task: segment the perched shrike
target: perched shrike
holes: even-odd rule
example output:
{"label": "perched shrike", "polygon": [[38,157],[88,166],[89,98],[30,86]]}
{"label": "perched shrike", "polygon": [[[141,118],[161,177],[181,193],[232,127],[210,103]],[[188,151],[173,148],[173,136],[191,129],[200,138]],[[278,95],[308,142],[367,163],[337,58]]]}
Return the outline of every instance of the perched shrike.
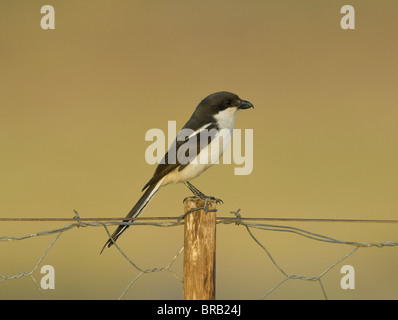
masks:
{"label": "perched shrike", "polygon": [[[206,196],[192,185],[189,181],[195,178],[219,160],[231,138],[235,119],[238,110],[242,109],[255,108],[250,102],[241,99],[235,94],[228,92],[218,92],[210,95],[201,101],[188,121],[178,134],[176,139],[157,167],[153,176],[145,186],[142,191],[146,190],[145,192],[125,218],[135,218],[139,216],[151,199],[160,188],[169,184],[184,183],[191,191],[196,196],[203,199],[209,198],[220,202],[221,200],[211,197]],[[101,252],[107,247],[111,247],[118,238],[130,225],[120,225],[115,231],[102,248]]]}

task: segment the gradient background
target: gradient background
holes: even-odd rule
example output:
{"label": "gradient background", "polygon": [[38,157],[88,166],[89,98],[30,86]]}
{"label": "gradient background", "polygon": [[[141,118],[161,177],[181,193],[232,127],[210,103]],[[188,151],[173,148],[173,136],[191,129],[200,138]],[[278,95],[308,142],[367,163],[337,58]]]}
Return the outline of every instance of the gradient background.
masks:
{"label": "gradient background", "polygon": [[[254,103],[256,109],[239,112],[235,128],[254,128],[254,170],[250,176],[234,176],[234,165],[216,165],[194,182],[199,189],[223,199],[225,204],[219,207],[218,216],[229,216],[230,211],[240,208],[243,216],[250,217],[398,219],[398,41],[398,1],[349,1],[356,11],[356,30],[342,30],[340,25],[342,1],[191,1],[0,1],[0,182],[0,216],[5,217],[74,217],[73,208],[83,217],[121,217],[128,212],[156,167],[145,163],[145,132],[152,128],[167,129],[167,120],[176,120],[178,128],[182,127],[200,100],[214,91],[229,90]],[[115,249],[98,254],[107,237],[103,228],[81,228],[63,233],[42,262],[55,267],[56,289],[44,292],[49,299],[116,299],[138,273]],[[284,277],[241,225],[217,225],[217,299],[257,299]],[[398,299],[398,252],[396,247],[361,249],[327,274],[322,280],[329,299]],[[353,248],[346,245],[328,244],[285,233],[253,230],[286,273],[315,277]],[[118,243],[132,260],[145,269],[167,265],[183,244],[183,227],[163,228],[136,226],[124,234]],[[284,223],[343,240],[378,242],[398,240],[396,224]],[[0,243],[0,274],[8,275],[31,270],[55,236]],[[182,284],[167,272],[143,275],[129,290],[124,299],[182,299]],[[190,194],[184,185],[177,185],[162,190],[145,210],[145,216],[176,216],[183,213],[182,199]],[[289,280],[266,298],[271,299],[323,299],[319,283]],[[0,282],[0,299],[42,299],[41,295],[30,277]],[[20,223],[2,222],[0,226],[0,235],[19,236],[63,226],[68,223]],[[340,268],[344,263],[355,267],[356,290],[342,290]],[[46,3],[55,7],[55,30],[42,30],[40,9]],[[182,254],[171,269],[182,276]],[[39,269],[33,275],[40,282]]]}

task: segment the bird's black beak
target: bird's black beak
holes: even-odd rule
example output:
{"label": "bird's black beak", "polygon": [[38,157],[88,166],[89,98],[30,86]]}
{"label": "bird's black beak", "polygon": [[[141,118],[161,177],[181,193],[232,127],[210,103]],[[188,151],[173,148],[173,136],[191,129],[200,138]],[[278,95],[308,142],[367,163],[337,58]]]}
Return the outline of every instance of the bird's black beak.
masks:
{"label": "bird's black beak", "polygon": [[254,108],[253,104],[248,101],[244,100],[241,100],[243,101],[239,104],[238,109],[243,109]]}

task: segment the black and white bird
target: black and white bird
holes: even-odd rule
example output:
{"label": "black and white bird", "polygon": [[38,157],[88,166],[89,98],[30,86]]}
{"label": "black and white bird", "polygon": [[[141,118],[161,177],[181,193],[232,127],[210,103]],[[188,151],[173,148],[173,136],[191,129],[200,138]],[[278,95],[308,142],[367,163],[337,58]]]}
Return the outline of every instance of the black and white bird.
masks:
{"label": "black and white bird", "polygon": [[[139,216],[155,194],[160,188],[169,184],[184,183],[191,191],[194,195],[203,199],[210,198],[220,202],[221,200],[211,197],[207,197],[190,183],[189,181],[197,177],[212,165],[217,162],[225,150],[231,138],[233,130],[235,118],[238,110],[251,108],[255,108],[250,102],[241,99],[235,94],[228,92],[218,92],[210,95],[201,101],[188,121],[177,135],[176,139],[157,167],[153,176],[143,188],[144,193],[125,218],[135,218]],[[130,225],[120,225],[115,231],[102,248],[101,252],[107,247],[111,247],[118,238]],[[128,222],[131,220],[126,220],[123,222]]]}

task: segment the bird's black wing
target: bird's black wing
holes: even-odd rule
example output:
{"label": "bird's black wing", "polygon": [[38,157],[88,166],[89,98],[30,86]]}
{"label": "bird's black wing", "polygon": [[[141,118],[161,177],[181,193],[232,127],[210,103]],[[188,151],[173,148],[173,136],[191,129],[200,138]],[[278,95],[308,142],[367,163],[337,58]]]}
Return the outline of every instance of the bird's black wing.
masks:
{"label": "bird's black wing", "polygon": [[183,136],[180,131],[170,148],[157,167],[153,176],[144,187],[143,190],[154,184],[176,168],[180,171],[184,169],[200,152],[208,144],[215,138],[218,128],[215,124],[211,124],[203,130],[208,130],[206,135],[204,135],[203,131],[198,131],[194,134],[190,136],[186,136],[184,140],[182,140]]}

